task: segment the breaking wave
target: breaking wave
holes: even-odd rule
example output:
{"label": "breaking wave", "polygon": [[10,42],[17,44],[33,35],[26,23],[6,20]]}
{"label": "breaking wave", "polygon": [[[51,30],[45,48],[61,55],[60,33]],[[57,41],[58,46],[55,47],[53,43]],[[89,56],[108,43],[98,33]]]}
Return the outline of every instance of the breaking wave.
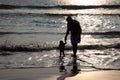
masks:
{"label": "breaking wave", "polygon": [[[26,44],[22,45],[24,44],[19,45],[15,45],[10,42],[6,41],[4,43],[0,45],[0,50],[3,51],[46,51],[59,49],[58,48],[59,43],[56,41],[55,45],[54,43],[43,43],[41,44],[37,43],[33,44],[35,43],[31,44],[32,43],[28,44]],[[112,31],[114,32],[92,32],[82,33],[82,35],[90,35],[94,37],[98,36],[100,36],[96,38],[104,38],[108,39],[115,38],[120,38],[120,32],[116,32]],[[99,50],[112,48],[119,49],[120,49],[120,44],[118,43],[113,44],[115,43],[107,45],[98,45],[100,44],[92,45],[80,45],[78,49],[80,50],[91,49],[99,49]],[[40,34],[49,35],[47,34],[52,35],[65,35],[65,33],[59,32],[0,32],[0,35],[11,35],[9,34],[20,35],[31,34],[35,35],[38,34],[38,35]],[[66,50],[72,50],[72,47],[69,45],[67,45],[66,48]]]}
{"label": "breaking wave", "polygon": [[[55,50],[59,50],[58,45],[59,44],[54,45],[50,44],[52,45],[48,44],[44,44],[42,45],[36,44],[32,45],[0,45],[0,51],[33,51],[31,52],[38,51],[46,51]],[[114,44],[106,45],[82,45],[78,46],[78,49],[81,50],[103,50],[112,48],[119,49],[120,49],[120,44],[118,43]],[[66,45],[65,50],[72,50],[72,47],[71,46],[67,46]],[[5,54],[0,54],[3,55]]]}
{"label": "breaking wave", "polygon": [[0,9],[11,9],[22,8],[35,9],[75,9],[73,10],[78,9],[86,9],[99,8],[110,8],[115,9],[113,8],[117,9],[115,8],[119,9],[120,7],[120,5],[90,5],[86,6],[82,5],[78,6],[80,5],[63,5],[49,6],[24,6],[14,5],[10,5],[0,4]]}
{"label": "breaking wave", "polygon": [[[0,32],[0,35],[15,34],[19,34],[17,35],[26,34],[53,34],[51,35],[56,34],[56,35],[61,34],[62,35],[66,33],[51,32]],[[111,35],[109,36],[114,35],[118,35],[118,37],[120,37],[119,33],[120,35],[120,32],[118,31],[113,31],[109,32],[84,32],[81,34],[86,35]]]}

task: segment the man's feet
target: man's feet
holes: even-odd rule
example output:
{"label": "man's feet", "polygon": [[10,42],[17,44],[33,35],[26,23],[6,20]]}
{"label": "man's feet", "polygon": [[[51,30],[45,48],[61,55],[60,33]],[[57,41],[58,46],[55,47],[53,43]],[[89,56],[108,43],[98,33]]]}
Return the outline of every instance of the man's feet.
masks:
{"label": "man's feet", "polygon": [[73,58],[77,58],[77,55],[73,54],[72,56]]}

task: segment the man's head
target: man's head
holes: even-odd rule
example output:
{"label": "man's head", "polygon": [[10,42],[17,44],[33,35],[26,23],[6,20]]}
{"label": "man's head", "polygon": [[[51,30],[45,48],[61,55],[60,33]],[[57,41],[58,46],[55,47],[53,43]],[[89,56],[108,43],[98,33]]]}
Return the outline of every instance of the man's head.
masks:
{"label": "man's head", "polygon": [[66,20],[67,21],[69,22],[72,21],[72,20],[71,16],[68,16]]}

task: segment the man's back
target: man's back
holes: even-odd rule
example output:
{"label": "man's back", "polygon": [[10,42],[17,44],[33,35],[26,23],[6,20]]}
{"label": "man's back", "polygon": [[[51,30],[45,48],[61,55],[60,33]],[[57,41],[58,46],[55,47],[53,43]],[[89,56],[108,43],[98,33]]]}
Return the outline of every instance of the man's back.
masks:
{"label": "man's back", "polygon": [[80,35],[81,33],[81,28],[79,22],[75,20],[72,20],[72,21],[68,23],[68,26],[71,33],[71,35]]}

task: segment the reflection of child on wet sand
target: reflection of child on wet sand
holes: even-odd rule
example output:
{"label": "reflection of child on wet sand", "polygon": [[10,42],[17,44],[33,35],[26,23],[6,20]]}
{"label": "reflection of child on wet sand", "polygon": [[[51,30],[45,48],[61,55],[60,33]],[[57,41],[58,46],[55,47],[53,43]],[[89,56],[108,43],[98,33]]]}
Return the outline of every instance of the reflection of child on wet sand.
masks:
{"label": "reflection of child on wet sand", "polygon": [[61,58],[63,56],[64,58],[65,54],[64,53],[65,43],[61,40],[59,43],[60,56]]}

